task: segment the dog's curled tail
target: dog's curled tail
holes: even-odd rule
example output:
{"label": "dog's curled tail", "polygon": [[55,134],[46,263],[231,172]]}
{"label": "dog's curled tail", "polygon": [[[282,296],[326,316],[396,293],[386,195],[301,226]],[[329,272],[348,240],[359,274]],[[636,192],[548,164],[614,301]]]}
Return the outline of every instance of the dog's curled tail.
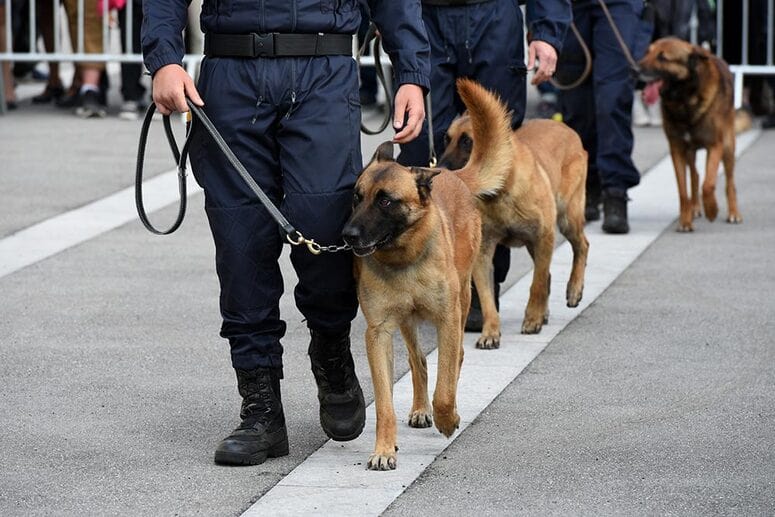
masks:
{"label": "dog's curled tail", "polygon": [[473,80],[462,78],[457,80],[457,89],[468,111],[472,125],[474,143],[471,156],[466,166],[459,172],[460,176],[477,197],[490,197],[498,194],[503,188],[513,163],[511,116],[506,107],[497,96]]}

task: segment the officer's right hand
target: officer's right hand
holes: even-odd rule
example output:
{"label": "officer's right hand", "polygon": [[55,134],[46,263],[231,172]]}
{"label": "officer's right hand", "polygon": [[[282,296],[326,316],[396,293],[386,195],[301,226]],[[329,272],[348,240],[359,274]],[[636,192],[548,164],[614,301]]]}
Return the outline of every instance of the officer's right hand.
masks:
{"label": "officer's right hand", "polygon": [[186,101],[187,96],[198,106],[203,106],[204,104],[190,76],[179,64],[168,64],[157,70],[153,77],[153,100],[160,113],[167,116],[173,112],[185,112],[189,111]]}

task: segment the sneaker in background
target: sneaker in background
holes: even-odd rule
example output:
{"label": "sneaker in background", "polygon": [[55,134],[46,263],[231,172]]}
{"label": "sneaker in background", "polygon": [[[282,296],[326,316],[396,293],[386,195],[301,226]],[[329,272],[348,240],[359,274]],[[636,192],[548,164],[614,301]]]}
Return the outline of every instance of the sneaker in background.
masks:
{"label": "sneaker in background", "polygon": [[81,96],[81,105],[76,108],[76,115],[82,118],[104,118],[106,114],[106,109],[100,102],[100,94],[95,90],[86,90]]}
{"label": "sneaker in background", "polygon": [[118,115],[120,119],[132,121],[140,118],[141,107],[138,101],[131,100],[127,100],[122,104]]}

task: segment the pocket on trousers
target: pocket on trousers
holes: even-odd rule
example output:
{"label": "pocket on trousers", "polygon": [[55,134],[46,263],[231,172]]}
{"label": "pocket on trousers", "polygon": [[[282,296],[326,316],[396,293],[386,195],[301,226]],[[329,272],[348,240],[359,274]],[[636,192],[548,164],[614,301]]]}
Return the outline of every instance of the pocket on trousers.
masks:
{"label": "pocket on trousers", "polygon": [[347,99],[348,101],[348,108],[350,135],[350,154],[349,158],[351,171],[354,176],[359,176],[363,167],[360,144],[361,109],[359,96],[357,92],[354,94],[350,94]]}

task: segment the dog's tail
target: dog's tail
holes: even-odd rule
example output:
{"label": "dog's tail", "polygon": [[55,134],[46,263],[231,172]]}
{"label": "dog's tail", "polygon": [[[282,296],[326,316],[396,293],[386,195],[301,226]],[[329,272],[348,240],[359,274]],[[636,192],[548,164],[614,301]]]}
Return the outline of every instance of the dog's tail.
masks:
{"label": "dog's tail", "polygon": [[458,174],[477,197],[489,197],[497,195],[503,189],[513,163],[511,116],[506,107],[498,97],[473,80],[463,78],[457,80],[457,89],[468,111],[472,125],[474,143],[471,156],[467,164]]}

